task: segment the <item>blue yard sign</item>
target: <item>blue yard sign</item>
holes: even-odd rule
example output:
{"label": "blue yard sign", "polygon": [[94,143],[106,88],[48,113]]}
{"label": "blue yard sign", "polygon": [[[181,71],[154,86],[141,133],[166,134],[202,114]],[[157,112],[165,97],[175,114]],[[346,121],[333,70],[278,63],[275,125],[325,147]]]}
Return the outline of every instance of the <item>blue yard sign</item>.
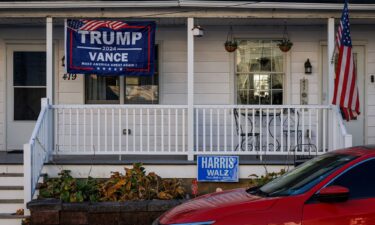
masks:
{"label": "blue yard sign", "polygon": [[67,19],[65,27],[65,58],[65,62],[67,73],[78,74],[76,73],[104,75],[110,76],[117,75],[146,76],[152,76],[154,73],[154,60],[155,30],[156,26],[155,22],[137,22],[131,21],[127,22],[121,21],[87,20],[83,19],[77,20]]}
{"label": "blue yard sign", "polygon": [[205,182],[238,182],[239,162],[239,156],[205,156],[201,155],[197,157],[198,181]]}

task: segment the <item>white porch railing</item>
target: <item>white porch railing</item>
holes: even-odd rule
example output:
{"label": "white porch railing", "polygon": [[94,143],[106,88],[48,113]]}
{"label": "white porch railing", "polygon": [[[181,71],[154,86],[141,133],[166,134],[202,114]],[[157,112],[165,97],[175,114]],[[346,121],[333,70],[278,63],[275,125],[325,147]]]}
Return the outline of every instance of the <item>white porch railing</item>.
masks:
{"label": "white porch railing", "polygon": [[[285,154],[308,155],[321,154],[337,148],[350,146],[351,135],[347,134],[340,115],[335,107],[320,105],[281,105],[277,106],[261,105],[195,105],[194,110],[194,154],[224,154],[247,155],[281,155]],[[50,107],[54,112],[55,124],[54,141],[55,145],[54,154],[129,154],[140,155],[144,154],[155,155],[185,155],[189,154],[187,146],[187,106],[183,105],[55,105]]]}
{"label": "white porch railing", "polygon": [[[48,103],[48,99],[42,99],[41,110],[39,115],[35,126],[30,139],[28,143],[24,144],[24,204],[32,200],[33,196],[35,192],[42,169],[44,164],[47,160],[50,153],[52,149],[52,135],[53,130],[52,125],[52,112]],[[28,211],[25,204],[24,210],[27,215]]]}
{"label": "white porch railing", "polygon": [[52,108],[55,114],[55,145],[54,154],[60,154],[143,154],[174,155],[187,154],[187,106],[181,105],[54,105]]}
{"label": "white porch railing", "polygon": [[248,155],[275,155],[286,154],[309,155],[320,154],[325,153],[328,149],[329,134],[326,130],[328,114],[332,112],[330,106],[318,105],[282,105],[278,106],[262,105],[223,105],[219,106],[209,105],[195,107],[195,148],[196,154],[225,154]]}

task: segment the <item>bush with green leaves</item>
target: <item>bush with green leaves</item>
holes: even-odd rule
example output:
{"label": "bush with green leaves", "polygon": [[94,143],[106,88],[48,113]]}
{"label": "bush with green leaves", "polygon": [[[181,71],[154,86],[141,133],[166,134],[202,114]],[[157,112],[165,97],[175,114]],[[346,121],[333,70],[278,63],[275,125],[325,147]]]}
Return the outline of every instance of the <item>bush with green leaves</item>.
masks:
{"label": "bush with green leaves", "polygon": [[45,178],[46,181],[41,185],[39,193],[39,198],[53,198],[60,199],[65,202],[76,202],[91,201],[95,202],[99,200],[100,195],[98,187],[99,183],[95,178],[89,177],[86,179],[77,179],[72,177],[69,170],[62,170],[59,174],[59,178]]}
{"label": "bush with green leaves", "polygon": [[135,163],[132,168],[125,168],[125,174],[118,172],[113,172],[110,178],[106,180],[95,179],[90,177],[86,179],[77,179],[72,177],[69,170],[62,170],[59,174],[59,178],[46,178],[46,182],[41,185],[39,194],[39,198],[53,198],[60,199],[65,202],[77,202],[90,201],[94,202],[99,201],[125,201],[129,200],[172,199],[184,198],[185,191],[180,180],[178,179],[163,179],[153,172],[146,174],[145,169],[141,163]]}

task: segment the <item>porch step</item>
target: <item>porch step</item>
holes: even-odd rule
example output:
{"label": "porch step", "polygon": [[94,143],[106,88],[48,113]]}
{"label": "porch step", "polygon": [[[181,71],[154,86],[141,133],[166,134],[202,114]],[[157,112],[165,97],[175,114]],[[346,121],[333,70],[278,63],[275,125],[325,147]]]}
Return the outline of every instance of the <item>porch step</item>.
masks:
{"label": "porch step", "polygon": [[24,179],[23,178],[23,173],[0,173],[0,186],[23,186]]}
{"label": "porch step", "polygon": [[21,186],[4,186],[0,188],[0,199],[8,200],[9,199],[19,199],[23,198],[24,193],[23,191],[23,187]]}
{"label": "porch step", "polygon": [[3,225],[21,225],[22,223],[22,219],[29,218],[26,216],[21,215],[17,215],[10,213],[0,213],[0,224]]}
{"label": "porch step", "polygon": [[23,204],[23,199],[0,199],[0,213],[15,213],[18,209],[22,209],[24,205]]}
{"label": "porch step", "polygon": [[15,167],[8,167],[7,170],[0,173],[0,212],[3,216],[0,219],[0,224],[20,224],[21,219],[13,217],[9,217],[8,214],[15,213],[18,209],[22,209],[24,206],[23,202],[24,194],[24,189],[23,185],[24,181],[24,177],[23,173],[19,171],[20,166]]}
{"label": "porch step", "polygon": [[13,165],[0,164],[0,173],[23,173],[23,165],[19,165],[11,164]]}

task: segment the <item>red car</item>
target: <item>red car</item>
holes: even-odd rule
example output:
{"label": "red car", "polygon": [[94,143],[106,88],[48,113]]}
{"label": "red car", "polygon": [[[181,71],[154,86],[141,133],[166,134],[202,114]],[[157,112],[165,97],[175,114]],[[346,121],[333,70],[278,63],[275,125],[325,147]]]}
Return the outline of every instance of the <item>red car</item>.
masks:
{"label": "red car", "polygon": [[322,225],[375,225],[375,146],[366,146],[364,147],[357,147],[331,152],[308,161],[289,172],[263,186],[246,189],[238,189],[201,196],[176,207],[165,213],[152,224],[161,225],[206,225],[210,224],[221,225]]}

